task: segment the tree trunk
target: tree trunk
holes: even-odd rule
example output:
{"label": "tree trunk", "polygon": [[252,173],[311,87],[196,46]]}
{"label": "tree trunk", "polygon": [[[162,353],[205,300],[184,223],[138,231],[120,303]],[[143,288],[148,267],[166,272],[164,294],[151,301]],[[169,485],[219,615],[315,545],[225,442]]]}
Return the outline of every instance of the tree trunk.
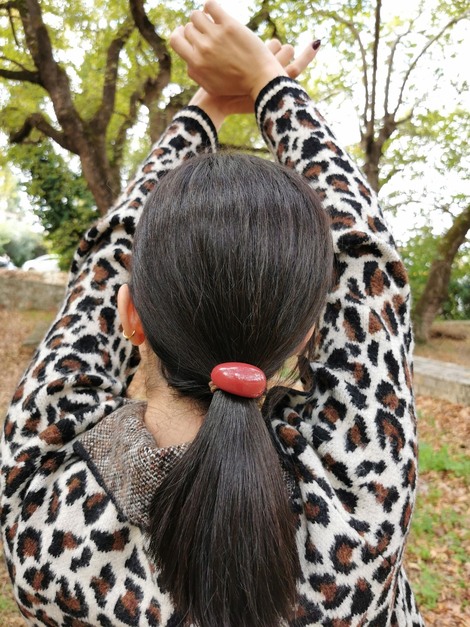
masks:
{"label": "tree trunk", "polygon": [[78,151],[82,168],[82,173],[95,200],[100,215],[104,215],[110,208],[120,192],[120,179],[112,169],[107,158],[105,146],[98,146],[89,141],[83,140],[79,142]]}
{"label": "tree trunk", "polygon": [[413,317],[415,338],[420,342],[428,342],[432,323],[441,310],[442,306],[448,297],[449,284],[453,262],[460,246],[465,242],[467,233],[470,229],[470,204],[455,220],[452,226],[443,237],[438,248],[437,256],[432,263],[424,291],[414,307]]}
{"label": "tree trunk", "polygon": [[380,169],[380,163],[383,156],[384,145],[390,138],[397,128],[398,123],[395,119],[394,114],[386,113],[382,119],[380,128],[376,138],[375,134],[373,122],[369,122],[362,131],[361,136],[361,146],[364,152],[365,158],[363,168],[362,168],[367,180],[374,191],[378,192],[381,186],[379,175]]}
{"label": "tree trunk", "polygon": [[370,185],[375,192],[378,192],[380,186],[379,183],[379,165],[382,155],[382,147],[378,145],[377,141],[372,140],[371,142],[365,141],[363,142],[363,146],[365,154],[365,161],[362,169],[367,180]]}

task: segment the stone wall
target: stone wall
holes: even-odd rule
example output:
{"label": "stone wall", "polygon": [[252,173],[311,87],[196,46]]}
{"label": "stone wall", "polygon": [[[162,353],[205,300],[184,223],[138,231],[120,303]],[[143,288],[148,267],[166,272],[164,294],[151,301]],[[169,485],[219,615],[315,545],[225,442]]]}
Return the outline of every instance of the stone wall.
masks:
{"label": "stone wall", "polygon": [[65,288],[66,276],[62,274],[52,276],[42,275],[19,271],[8,271],[2,270],[0,273],[0,307],[15,310],[13,309],[26,310],[32,309],[43,310],[57,310],[63,301]]}
{"label": "stone wall", "polygon": [[470,369],[465,367],[450,363],[419,357],[414,357],[414,386],[416,394],[426,395],[450,401],[450,402],[470,406]]}

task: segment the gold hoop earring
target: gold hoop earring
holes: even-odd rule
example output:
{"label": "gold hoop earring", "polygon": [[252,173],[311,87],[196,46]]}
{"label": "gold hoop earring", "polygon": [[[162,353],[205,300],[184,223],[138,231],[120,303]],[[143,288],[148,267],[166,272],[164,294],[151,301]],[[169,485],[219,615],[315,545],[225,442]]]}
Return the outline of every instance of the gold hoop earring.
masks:
{"label": "gold hoop earring", "polygon": [[136,332],[135,328],[129,336],[128,337],[124,331],[122,333],[123,337],[127,340],[131,339],[135,334]]}

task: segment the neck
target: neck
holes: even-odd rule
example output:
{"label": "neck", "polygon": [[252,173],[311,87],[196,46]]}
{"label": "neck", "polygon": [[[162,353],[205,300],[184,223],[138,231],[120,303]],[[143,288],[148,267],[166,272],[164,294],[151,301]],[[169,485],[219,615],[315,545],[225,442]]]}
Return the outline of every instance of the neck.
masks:
{"label": "neck", "polygon": [[204,412],[199,405],[189,398],[180,396],[169,386],[160,371],[159,365],[153,352],[150,357],[148,350],[142,356],[146,364],[148,374],[147,379],[150,384],[147,389],[147,407],[144,418],[145,425],[154,438],[158,446],[162,448],[190,442],[195,438],[204,420]]}
{"label": "neck", "polygon": [[178,398],[170,389],[170,394],[160,393],[152,394],[148,399],[147,408],[145,412],[144,421],[147,428],[153,436],[158,446],[162,448],[190,442],[195,438],[203,422],[204,415],[191,399]]}

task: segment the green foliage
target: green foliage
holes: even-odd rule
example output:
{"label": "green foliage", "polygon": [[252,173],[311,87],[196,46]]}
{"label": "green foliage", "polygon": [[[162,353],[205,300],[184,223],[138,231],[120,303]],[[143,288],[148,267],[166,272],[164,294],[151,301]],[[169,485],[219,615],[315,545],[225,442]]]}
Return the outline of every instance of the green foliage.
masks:
{"label": "green foliage", "polygon": [[80,237],[86,229],[97,217],[92,196],[83,178],[71,170],[63,157],[55,152],[48,142],[29,145],[19,145],[9,148],[12,161],[21,168],[23,175],[19,183],[31,199],[34,210],[46,232],[45,238],[50,249],[60,255],[60,267],[67,270]]}
{"label": "green foliage", "polygon": [[72,216],[68,220],[64,221],[53,231],[49,231],[46,237],[50,249],[60,256],[59,265],[62,270],[68,270],[79,241],[85,231],[96,218],[96,213],[85,205],[77,204],[76,208]]}
{"label": "green foliage", "polygon": [[[137,30],[130,15],[129,3],[125,0],[77,0],[73,2],[40,0],[41,9],[54,50],[54,57],[60,62],[68,77],[72,93],[72,104],[85,122],[91,120],[101,106],[105,76],[107,52],[112,41],[126,30],[131,29],[119,59],[116,87],[116,98],[110,123],[106,130],[105,142],[110,163],[129,168],[133,163],[133,146],[125,142],[124,156],[129,156],[130,163],[120,163],[121,151],[120,135],[124,126],[128,125],[127,132],[146,115],[143,87],[147,79],[155,80],[159,73],[159,63],[153,51]],[[16,132],[30,114],[40,112],[53,127],[58,126],[49,95],[41,86],[27,82],[1,79],[4,89],[0,97],[0,127],[8,134]],[[0,68],[10,71],[16,71],[25,68],[31,71],[35,70],[28,48],[18,12],[14,9],[10,12],[11,20],[5,11],[0,13],[0,47],[2,51]],[[165,42],[176,25],[183,22],[194,8],[199,8],[198,3],[188,0],[173,0],[166,3],[159,1],[149,11],[149,16],[154,22],[157,33]],[[180,88],[186,87],[192,82],[186,76],[184,64],[172,54],[173,68],[171,81]],[[164,91],[152,105],[152,112],[163,110],[168,103],[168,94]],[[131,111],[132,95],[139,94],[136,116]],[[42,135],[37,131],[33,131],[32,138],[36,142]]]}
{"label": "green foliage", "polygon": [[240,147],[258,150],[263,154],[267,156],[269,153],[263,141],[253,116],[245,115],[236,115],[229,118],[224,124],[219,134],[219,140],[222,145],[228,145],[234,148]]}
{"label": "green foliage", "polygon": [[[418,302],[426,285],[431,265],[436,256],[439,242],[439,238],[434,233],[431,227],[427,226],[423,228],[402,247],[400,251],[408,272],[414,303]],[[446,319],[470,319],[470,251],[469,247],[463,247],[458,253],[453,265],[447,301],[443,304],[442,317]]]}
{"label": "green foliage", "polygon": [[[430,483],[428,491],[424,494],[419,494],[412,521],[410,539],[407,548],[408,562],[413,562],[419,573],[412,585],[420,607],[432,610],[436,605],[447,583],[446,576],[436,563],[434,551],[437,536],[439,539],[439,546],[445,547],[457,565],[455,576],[458,586],[465,587],[466,583],[465,567],[468,557],[465,550],[465,541],[469,533],[464,531],[466,527],[465,517],[451,508],[441,506],[442,490],[435,483],[446,480],[442,478]],[[468,456],[466,460],[467,466],[460,466],[460,462],[454,463],[445,446],[439,452],[434,452],[425,444],[420,445],[420,472],[436,471],[440,473],[451,473],[461,477],[461,471],[468,474]],[[438,461],[432,461],[435,455]],[[440,452],[445,448],[445,453]]]}
{"label": "green foliage", "polygon": [[[380,182],[384,183],[400,176],[400,204],[404,205],[411,197],[427,198],[426,191],[412,181],[413,174],[420,179],[434,167],[438,172],[465,171],[469,145],[470,117],[462,95],[466,93],[466,79],[444,69],[444,62],[455,56],[463,31],[451,26],[439,34],[445,25],[462,16],[469,5],[463,0],[410,3],[398,16],[392,0],[383,1],[378,46],[374,43],[376,2],[372,0],[316,0],[313,4],[295,0],[254,1],[249,5],[256,32],[265,39],[273,36],[295,44],[307,31],[312,39],[322,37],[323,45],[318,60],[304,75],[304,82],[316,100],[330,102],[333,110],[347,100],[353,103],[358,115],[349,123],[363,131],[371,122],[376,138],[382,126],[384,111],[393,112],[399,125],[384,144],[380,164]],[[154,52],[133,25],[127,0],[77,0],[70,4],[62,0],[40,0],[41,7],[56,57],[66,72],[71,86],[73,105],[84,121],[90,121],[101,106],[108,46],[125,29],[132,28],[119,59],[116,95],[111,120],[102,139],[110,163],[126,180],[149,145],[148,128],[161,113],[162,120],[174,94],[186,93],[192,83],[187,77],[184,63],[171,51],[171,83],[149,104],[142,93],[147,79],[157,80],[160,66]],[[56,251],[95,217],[90,202],[78,181],[37,131],[33,131],[28,140],[36,142],[41,139],[42,158],[34,146],[25,148],[32,154],[9,154],[24,172],[29,194],[38,203],[37,212],[48,231],[51,244]],[[58,125],[48,94],[37,84],[1,79],[5,88],[0,95],[0,126],[7,134],[17,131],[30,114],[40,112],[56,130]],[[7,12],[0,13],[1,68],[12,71],[24,68],[34,71],[18,12],[11,13],[15,36]],[[186,20],[192,9],[201,7],[193,0],[159,0],[146,8],[159,36],[166,42],[173,28]],[[220,136],[221,143],[257,150],[265,148],[251,116],[238,116],[226,121]],[[469,281],[456,272],[451,283],[451,295],[445,315],[456,317],[468,315]],[[424,265],[417,261],[414,283],[415,303],[424,283],[420,273],[432,258],[430,243],[423,247],[420,234],[410,242],[419,248],[414,257],[426,258]],[[431,96],[438,88],[453,109],[433,104]],[[43,171],[47,159],[56,165],[47,172],[38,174],[34,159]],[[363,144],[351,148],[358,159],[365,157]],[[456,201],[455,195],[445,189],[446,207]],[[374,79],[374,49],[378,51],[377,75]],[[384,204],[390,206],[394,192],[392,188]],[[429,163],[430,152],[439,155],[435,162]],[[132,112],[132,97],[137,95],[136,111]],[[439,216],[438,204],[434,203],[433,216]],[[48,183],[47,189],[40,190],[43,180]],[[432,41],[432,45],[420,56],[425,46]]]}
{"label": "green foliage", "polygon": [[419,582],[413,586],[415,595],[419,601],[420,606],[431,610],[436,607],[440,594],[440,592],[444,584],[444,579],[442,575],[431,568],[427,564],[421,565]]}
{"label": "green foliage", "polygon": [[4,594],[0,593],[0,613],[13,613],[17,614],[18,610],[18,607],[15,601]]}

